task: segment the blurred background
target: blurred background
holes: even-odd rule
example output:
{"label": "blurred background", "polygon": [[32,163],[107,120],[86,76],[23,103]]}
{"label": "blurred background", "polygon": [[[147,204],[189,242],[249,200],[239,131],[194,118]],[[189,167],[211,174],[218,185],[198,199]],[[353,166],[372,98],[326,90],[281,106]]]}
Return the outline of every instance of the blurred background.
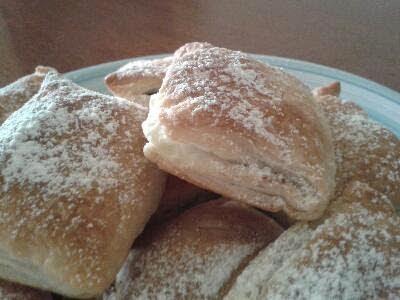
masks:
{"label": "blurred background", "polygon": [[105,62],[144,55],[171,52],[188,41],[207,41],[216,45],[248,52],[294,58],[318,63],[345,70],[373,80],[400,91],[400,0],[328,0],[324,1],[312,0],[287,1],[275,0],[270,1],[210,0],[198,1],[166,0],[108,1],[0,0],[0,86],[33,71],[35,66],[39,64],[52,66],[63,72]]}

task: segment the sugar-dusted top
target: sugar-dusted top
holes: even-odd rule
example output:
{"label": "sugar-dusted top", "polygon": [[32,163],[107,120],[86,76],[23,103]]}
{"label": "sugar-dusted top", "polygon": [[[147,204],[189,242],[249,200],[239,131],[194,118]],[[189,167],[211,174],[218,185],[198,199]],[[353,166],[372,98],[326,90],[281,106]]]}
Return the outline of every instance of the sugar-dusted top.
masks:
{"label": "sugar-dusted top", "polygon": [[234,281],[228,293],[223,299],[228,300],[255,299],[260,299],[263,287],[267,284],[270,279],[282,266],[289,258],[297,254],[299,250],[310,240],[313,229],[305,223],[298,222],[285,231],[272,243],[260,251],[255,258],[252,259],[244,268]]}
{"label": "sugar-dusted top", "polygon": [[37,66],[34,73],[23,77],[12,83],[0,89],[0,124],[6,120],[9,115],[19,108],[33,96],[37,93],[46,74],[51,71],[56,71],[50,67]]}
{"label": "sugar-dusted top", "polygon": [[320,226],[313,232],[310,240],[294,255],[288,258],[284,265],[276,271],[273,277],[264,287],[263,297],[277,299],[396,299],[400,294],[400,254],[398,250],[400,246],[400,218],[396,214],[387,197],[359,182],[354,182],[345,192],[343,197],[330,208],[330,214]]}
{"label": "sugar-dusted top", "polygon": [[[159,93],[159,97],[162,101],[159,115],[161,123],[168,128],[179,130],[181,134],[186,131],[201,129],[204,134],[212,132],[222,136],[232,134],[246,137],[249,143],[253,143],[263,154],[268,147],[268,154],[289,164],[302,163],[308,167],[318,169],[325,155],[330,150],[324,149],[329,142],[327,130],[308,88],[295,78],[279,69],[266,65],[253,59],[244,53],[216,47],[204,47],[176,58],[168,70]],[[185,142],[196,142],[196,137],[187,141],[189,134],[185,136]]]}
{"label": "sugar-dusted top", "polygon": [[43,192],[45,197],[62,196],[73,198],[76,194],[88,192],[94,188],[101,193],[106,190],[117,186],[117,175],[123,169],[118,160],[115,150],[110,147],[110,142],[114,139],[120,139],[118,129],[127,120],[116,118],[119,113],[111,107],[129,109],[129,103],[123,100],[101,96],[97,101],[95,93],[81,89],[72,89],[70,83],[65,80],[57,80],[54,74],[48,76],[39,94],[25,105],[23,109],[14,113],[13,117],[6,121],[1,128],[1,154],[3,184],[2,188],[3,192],[10,192],[15,184],[23,185],[27,188],[34,189],[44,185]]}
{"label": "sugar-dusted top", "polygon": [[124,266],[117,277],[116,291],[121,299],[154,299],[158,298],[171,299],[213,299],[222,297],[223,289],[233,275],[244,262],[266,244],[272,241],[281,233],[282,229],[271,219],[250,208],[232,201],[222,199],[211,201],[197,206],[188,210],[178,217],[145,232],[142,243],[136,244]]}
{"label": "sugar-dusted top", "polygon": [[[318,218],[326,207],[333,192],[335,167],[333,150],[329,129],[318,106],[307,87],[294,77],[278,69],[260,62],[241,52],[215,47],[203,47],[175,58],[168,70],[158,94],[152,96],[148,118],[143,124],[144,133],[149,142],[146,152],[151,156],[151,151],[159,152],[163,160],[174,160],[173,151],[167,150],[162,154],[164,148],[180,150],[185,157],[204,156],[208,165],[195,169],[205,178],[216,176],[224,182],[241,189],[241,193],[224,190],[214,186],[208,188],[232,198],[250,203],[263,209],[272,210],[284,209],[299,218]],[[185,176],[190,178],[189,169],[180,165]]]}
{"label": "sugar-dusted top", "polygon": [[[86,295],[97,293],[112,281],[134,238],[141,230],[157,204],[157,192],[161,196],[162,183],[161,172],[144,158],[142,150],[145,142],[140,126],[147,112],[144,108],[124,100],[99,94],[80,87],[54,73],[50,73],[46,77],[39,92],[0,126],[0,235],[1,239],[0,248],[15,259],[27,261],[43,272],[42,276],[55,281],[60,289],[70,286]],[[58,288],[51,286],[52,291]]]}
{"label": "sugar-dusted top", "polygon": [[159,79],[160,84],[165,75],[167,69],[170,65],[175,57],[180,57],[186,54],[202,48],[211,47],[211,45],[207,43],[192,42],[184,45],[177,50],[174,55],[158,59],[135,60],[128,63],[119,68],[118,70],[106,76],[106,82],[111,89],[116,87],[113,85],[125,85],[131,89],[137,89],[137,86],[143,84],[139,79]]}
{"label": "sugar-dusted top", "polygon": [[126,64],[113,74],[119,79],[129,78],[143,76],[149,76],[160,77],[160,78],[164,77],[166,70],[170,63],[171,63],[172,59],[171,57],[165,57],[167,58],[153,60],[149,59],[150,60],[135,60]]}
{"label": "sugar-dusted top", "polygon": [[336,156],[337,166],[337,172],[336,176],[337,186],[336,191],[339,196],[349,181],[356,180],[367,183],[372,187],[386,195],[392,200],[395,205],[400,207],[400,142],[394,134],[380,124],[369,118],[367,114],[357,105],[351,102],[345,102],[333,96],[317,96],[317,100],[321,105],[330,123]]}

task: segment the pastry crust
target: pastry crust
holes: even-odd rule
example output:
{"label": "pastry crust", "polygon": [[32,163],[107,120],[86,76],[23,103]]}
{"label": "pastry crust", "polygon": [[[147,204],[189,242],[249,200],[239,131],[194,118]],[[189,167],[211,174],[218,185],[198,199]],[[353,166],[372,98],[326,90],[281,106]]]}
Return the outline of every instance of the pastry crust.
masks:
{"label": "pastry crust", "polygon": [[194,42],[186,44],[178,49],[173,56],[171,56],[159,59],[135,60],[123,66],[116,71],[106,76],[105,83],[111,93],[122,98],[131,99],[143,94],[150,95],[156,93],[160,87],[163,79],[169,66],[175,57],[180,57],[186,54],[202,48],[211,47],[211,44],[205,43]]}
{"label": "pastry crust", "polygon": [[398,250],[400,246],[400,219],[387,197],[363,183],[353,181],[346,189],[341,197],[332,204],[323,219],[313,223],[298,223],[283,234],[274,242],[260,252],[237,278],[229,293],[225,299],[312,299],[316,298],[331,299],[395,299],[400,294],[400,254]]}
{"label": "pastry crust", "polygon": [[122,97],[145,108],[148,109],[150,98],[150,96],[148,95],[138,95],[134,96],[126,98],[127,97]]}
{"label": "pastry crust", "polygon": [[15,283],[8,282],[0,279],[0,299],[5,300],[51,300],[52,298],[51,294],[47,292],[41,291],[25,286],[20,285]]}
{"label": "pastry crust", "polygon": [[294,299],[310,299],[317,296],[327,299],[396,299],[400,294],[400,239],[400,220],[387,197],[359,182],[355,182],[345,190],[342,198],[330,208],[330,213],[325,220],[313,233],[311,238],[297,254],[287,259],[281,269],[277,270],[267,284],[263,286],[261,294],[262,299]]}
{"label": "pastry crust", "polygon": [[271,219],[244,204],[224,199],[220,199],[201,204],[188,210],[176,218],[158,226],[145,231],[140,242],[136,244],[118,275],[115,287],[115,299],[156,299],[161,297],[165,299],[212,299],[221,298],[227,288],[229,288],[230,280],[257,251],[275,239],[282,232],[282,228]]}
{"label": "pastry crust", "polygon": [[0,133],[0,277],[76,298],[85,298],[97,295],[109,286],[127,255],[133,241],[155,210],[162,194],[165,176],[157,167],[144,158],[142,149],[145,142],[140,125],[148,111],[126,100],[102,95],[82,88],[50,72],[36,95],[2,124]]}
{"label": "pastry crust", "polygon": [[316,88],[312,91],[313,95],[316,96],[322,96],[327,95],[336,96],[336,97],[340,95],[341,89],[341,85],[339,81],[335,81],[330,84]]}
{"label": "pastry crust", "polygon": [[37,66],[34,73],[21,78],[14,82],[0,89],[0,124],[4,122],[8,117],[8,116],[19,108],[33,96],[37,93],[46,74],[51,71],[56,72],[53,68],[41,66]]}
{"label": "pastry crust", "polygon": [[106,76],[105,83],[110,92],[115,95],[126,99],[130,99],[135,96],[145,94],[149,95],[158,91],[159,87],[160,87],[167,68],[170,64],[172,60],[172,57],[165,57],[167,58],[148,60],[135,60],[123,66],[115,72],[112,73]]}
{"label": "pastry crust", "polygon": [[272,243],[260,251],[258,255],[252,260],[234,280],[230,290],[224,298],[228,300],[255,299],[261,299],[261,293],[263,286],[267,284],[271,277],[282,267],[286,260],[293,256],[295,256],[299,249],[310,240],[313,229],[306,223],[299,222],[286,230]]}
{"label": "pastry crust", "polygon": [[348,183],[357,180],[368,184],[373,188],[389,197],[396,207],[400,209],[400,141],[393,133],[376,122],[370,119],[366,113],[357,104],[350,102],[344,102],[340,99],[334,96],[327,94],[321,95],[318,90],[314,93],[317,101],[325,113],[331,127],[337,165],[336,180],[336,196],[340,196]]}
{"label": "pastry crust", "polygon": [[161,199],[159,206],[149,222],[150,224],[159,223],[176,216],[185,209],[209,200],[219,198],[219,196],[209,191],[203,189],[178,178],[172,175],[168,175],[165,190]]}
{"label": "pastry crust", "polygon": [[169,68],[159,93],[151,96],[149,116],[143,124],[143,129],[148,142],[144,149],[145,155],[162,169],[197,185],[201,186],[228,197],[248,203],[264,210],[275,211],[283,210],[295,219],[314,219],[320,217],[325,209],[333,192],[335,168],[334,156],[330,132],[323,115],[308,89],[300,81],[278,69],[268,66],[253,59],[243,53],[215,47],[211,47],[197,50],[175,59]]}

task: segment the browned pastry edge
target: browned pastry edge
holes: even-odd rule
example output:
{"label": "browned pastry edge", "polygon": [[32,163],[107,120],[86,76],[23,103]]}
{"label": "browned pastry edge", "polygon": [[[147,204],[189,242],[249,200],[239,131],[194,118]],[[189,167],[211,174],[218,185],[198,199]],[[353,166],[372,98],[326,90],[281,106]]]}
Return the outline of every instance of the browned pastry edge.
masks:
{"label": "browned pastry edge", "polygon": [[320,87],[313,89],[312,93],[313,93],[314,96],[321,96],[328,95],[335,96],[339,96],[341,91],[341,85],[339,81],[335,81],[328,85]]}
{"label": "browned pastry edge", "polygon": [[156,94],[161,85],[169,66],[174,58],[181,57],[196,50],[212,46],[208,43],[192,42],[193,43],[188,43],[179,48],[172,56],[157,59],[135,60],[128,63],[105,77],[105,83],[109,91],[113,94],[120,97],[128,99],[133,99],[137,96],[145,94],[146,95]]}

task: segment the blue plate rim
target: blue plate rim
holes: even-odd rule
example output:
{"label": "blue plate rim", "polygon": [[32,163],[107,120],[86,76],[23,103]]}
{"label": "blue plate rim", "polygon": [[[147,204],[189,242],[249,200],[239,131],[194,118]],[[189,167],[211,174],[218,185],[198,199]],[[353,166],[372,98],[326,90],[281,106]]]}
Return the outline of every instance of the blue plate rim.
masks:
{"label": "blue plate rim", "polygon": [[[400,93],[390,88],[371,80],[351,73],[346,71],[323,65],[307,61],[283,57],[249,53],[251,55],[258,59],[267,61],[282,68],[287,68],[296,71],[306,72],[331,78],[343,82],[349,83],[379,95],[400,105]],[[104,70],[103,73],[111,73],[116,67],[121,66],[131,61],[142,59],[154,59],[173,55],[170,53],[165,53],[163,54],[158,54],[134,57],[98,64],[70,71],[64,74],[64,75],[72,80],[76,77],[83,81],[92,79],[99,76],[94,76],[94,72],[99,73],[99,70]]]}

